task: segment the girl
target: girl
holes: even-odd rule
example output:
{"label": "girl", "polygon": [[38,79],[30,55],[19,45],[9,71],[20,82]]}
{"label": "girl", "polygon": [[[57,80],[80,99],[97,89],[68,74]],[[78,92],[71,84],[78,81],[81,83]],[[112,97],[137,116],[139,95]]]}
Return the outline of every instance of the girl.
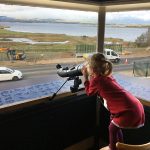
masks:
{"label": "girl", "polygon": [[109,129],[109,147],[106,148],[109,150],[116,150],[116,143],[119,142],[123,142],[123,136],[121,128],[138,128],[144,125],[145,118],[144,111],[143,107],[139,100],[130,93],[121,87],[111,75],[112,71],[112,63],[107,60],[106,60],[104,55],[100,53],[95,53],[97,54],[92,55],[88,62],[88,65],[84,66],[82,70],[82,72],[84,79],[85,90],[88,96],[89,95],[94,95],[96,94],[104,98],[106,101],[108,109],[111,113]]}

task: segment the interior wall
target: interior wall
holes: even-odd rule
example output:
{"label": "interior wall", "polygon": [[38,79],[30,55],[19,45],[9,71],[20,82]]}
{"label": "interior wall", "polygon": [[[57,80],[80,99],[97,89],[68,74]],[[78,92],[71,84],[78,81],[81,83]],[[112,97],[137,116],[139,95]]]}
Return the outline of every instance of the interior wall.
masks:
{"label": "interior wall", "polygon": [[6,150],[38,150],[36,149],[43,150],[62,150],[67,147],[74,144],[79,142],[89,137],[94,136],[95,132],[95,101],[91,97],[87,97],[85,94],[81,96],[72,96],[63,98],[24,108],[15,110],[11,112],[0,113],[0,127],[1,131],[0,136],[0,145],[1,149]]}

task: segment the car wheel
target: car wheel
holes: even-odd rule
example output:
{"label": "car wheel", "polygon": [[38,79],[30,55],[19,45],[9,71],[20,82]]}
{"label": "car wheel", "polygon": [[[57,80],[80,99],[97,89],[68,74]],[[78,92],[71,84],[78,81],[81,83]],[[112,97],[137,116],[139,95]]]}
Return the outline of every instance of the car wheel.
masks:
{"label": "car wheel", "polygon": [[119,63],[120,60],[118,58],[114,60],[116,62],[114,63]]}
{"label": "car wheel", "polygon": [[12,80],[15,81],[19,80],[20,79],[16,76],[14,76]]}

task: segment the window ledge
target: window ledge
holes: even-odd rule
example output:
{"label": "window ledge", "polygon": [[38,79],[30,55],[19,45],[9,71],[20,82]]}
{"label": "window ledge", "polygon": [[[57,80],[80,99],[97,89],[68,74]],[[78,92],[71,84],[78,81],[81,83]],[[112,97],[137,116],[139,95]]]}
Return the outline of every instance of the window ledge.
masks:
{"label": "window ledge", "polygon": [[119,84],[127,90],[129,91],[140,100],[141,100],[141,102],[145,105],[150,106],[150,93],[149,95],[150,91],[150,78],[146,77],[136,77],[124,75],[120,73],[116,73],[115,75],[114,73],[114,76],[117,81],[118,83],[119,81]]}
{"label": "window ledge", "polygon": [[[63,78],[62,80],[53,81],[45,83],[32,85],[33,86],[29,86],[18,88],[1,91],[0,92],[0,109],[5,109],[3,108],[10,107],[15,105],[22,104],[32,102],[34,103],[36,101],[48,98],[50,99],[57,90],[61,87],[64,82]],[[70,86],[74,85],[72,80],[66,83],[58,93],[60,96],[65,93],[70,93]]]}

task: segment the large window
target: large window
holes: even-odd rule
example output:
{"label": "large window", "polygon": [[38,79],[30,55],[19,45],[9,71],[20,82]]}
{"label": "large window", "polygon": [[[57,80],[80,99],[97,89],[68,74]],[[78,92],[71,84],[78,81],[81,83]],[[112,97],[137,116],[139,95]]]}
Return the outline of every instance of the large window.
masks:
{"label": "large window", "polygon": [[[61,79],[57,74],[56,64],[61,64],[64,66],[73,66],[84,61],[82,57],[77,57],[77,53],[80,49],[81,54],[88,52],[92,52],[96,50],[97,28],[97,13],[95,12],[69,10],[34,7],[13,5],[8,5],[0,4],[0,67],[5,67],[21,71],[22,73],[23,79],[17,75],[14,75],[15,77],[4,78],[2,83],[0,80],[0,91],[19,88],[24,87],[40,84],[46,83],[57,79]],[[15,81],[4,81],[4,79],[13,80]],[[17,79],[22,79],[17,81]],[[0,68],[1,70],[4,68]]]}
{"label": "large window", "polygon": [[[23,99],[24,95],[30,95],[32,96],[37,95],[41,96],[40,92],[44,92],[46,96],[50,92],[56,92],[54,89],[55,84],[51,84],[54,86],[49,87],[48,83],[54,81],[63,80],[57,74],[56,64],[61,64],[66,67],[75,65],[83,62],[84,60],[83,56],[88,53],[92,53],[96,51],[97,39],[97,29],[98,13],[94,12],[56,9],[34,7],[0,4],[0,72],[9,68],[15,71],[8,76],[3,74],[3,80],[1,76],[2,83],[0,80],[0,94],[5,97],[7,102],[11,102],[11,98],[9,92],[6,90],[11,90],[12,98],[13,100],[18,98]],[[135,68],[134,73],[137,75],[144,76],[149,74],[149,66],[148,62],[150,55],[150,19],[149,17],[150,11],[132,11],[130,12],[124,12],[106,13],[106,24],[104,50],[105,54],[114,64],[116,68],[115,71],[119,71],[133,76],[133,68]],[[144,61],[145,65],[143,65],[134,62],[137,61]],[[144,69],[139,71],[139,69],[142,65]],[[45,84],[43,88],[40,84]],[[40,91],[35,90],[38,87]],[[12,82],[6,80],[13,80]],[[0,97],[3,101],[3,97]]]}
{"label": "large window", "polygon": [[[150,16],[150,11],[128,11],[124,12],[118,12],[106,13],[106,20],[105,41],[105,47],[113,50],[117,52],[120,56],[120,61],[119,65],[123,64],[121,69],[116,69],[118,71],[128,75],[141,76],[146,76],[150,75],[149,71],[150,65]],[[117,68],[117,64],[114,66]]]}

